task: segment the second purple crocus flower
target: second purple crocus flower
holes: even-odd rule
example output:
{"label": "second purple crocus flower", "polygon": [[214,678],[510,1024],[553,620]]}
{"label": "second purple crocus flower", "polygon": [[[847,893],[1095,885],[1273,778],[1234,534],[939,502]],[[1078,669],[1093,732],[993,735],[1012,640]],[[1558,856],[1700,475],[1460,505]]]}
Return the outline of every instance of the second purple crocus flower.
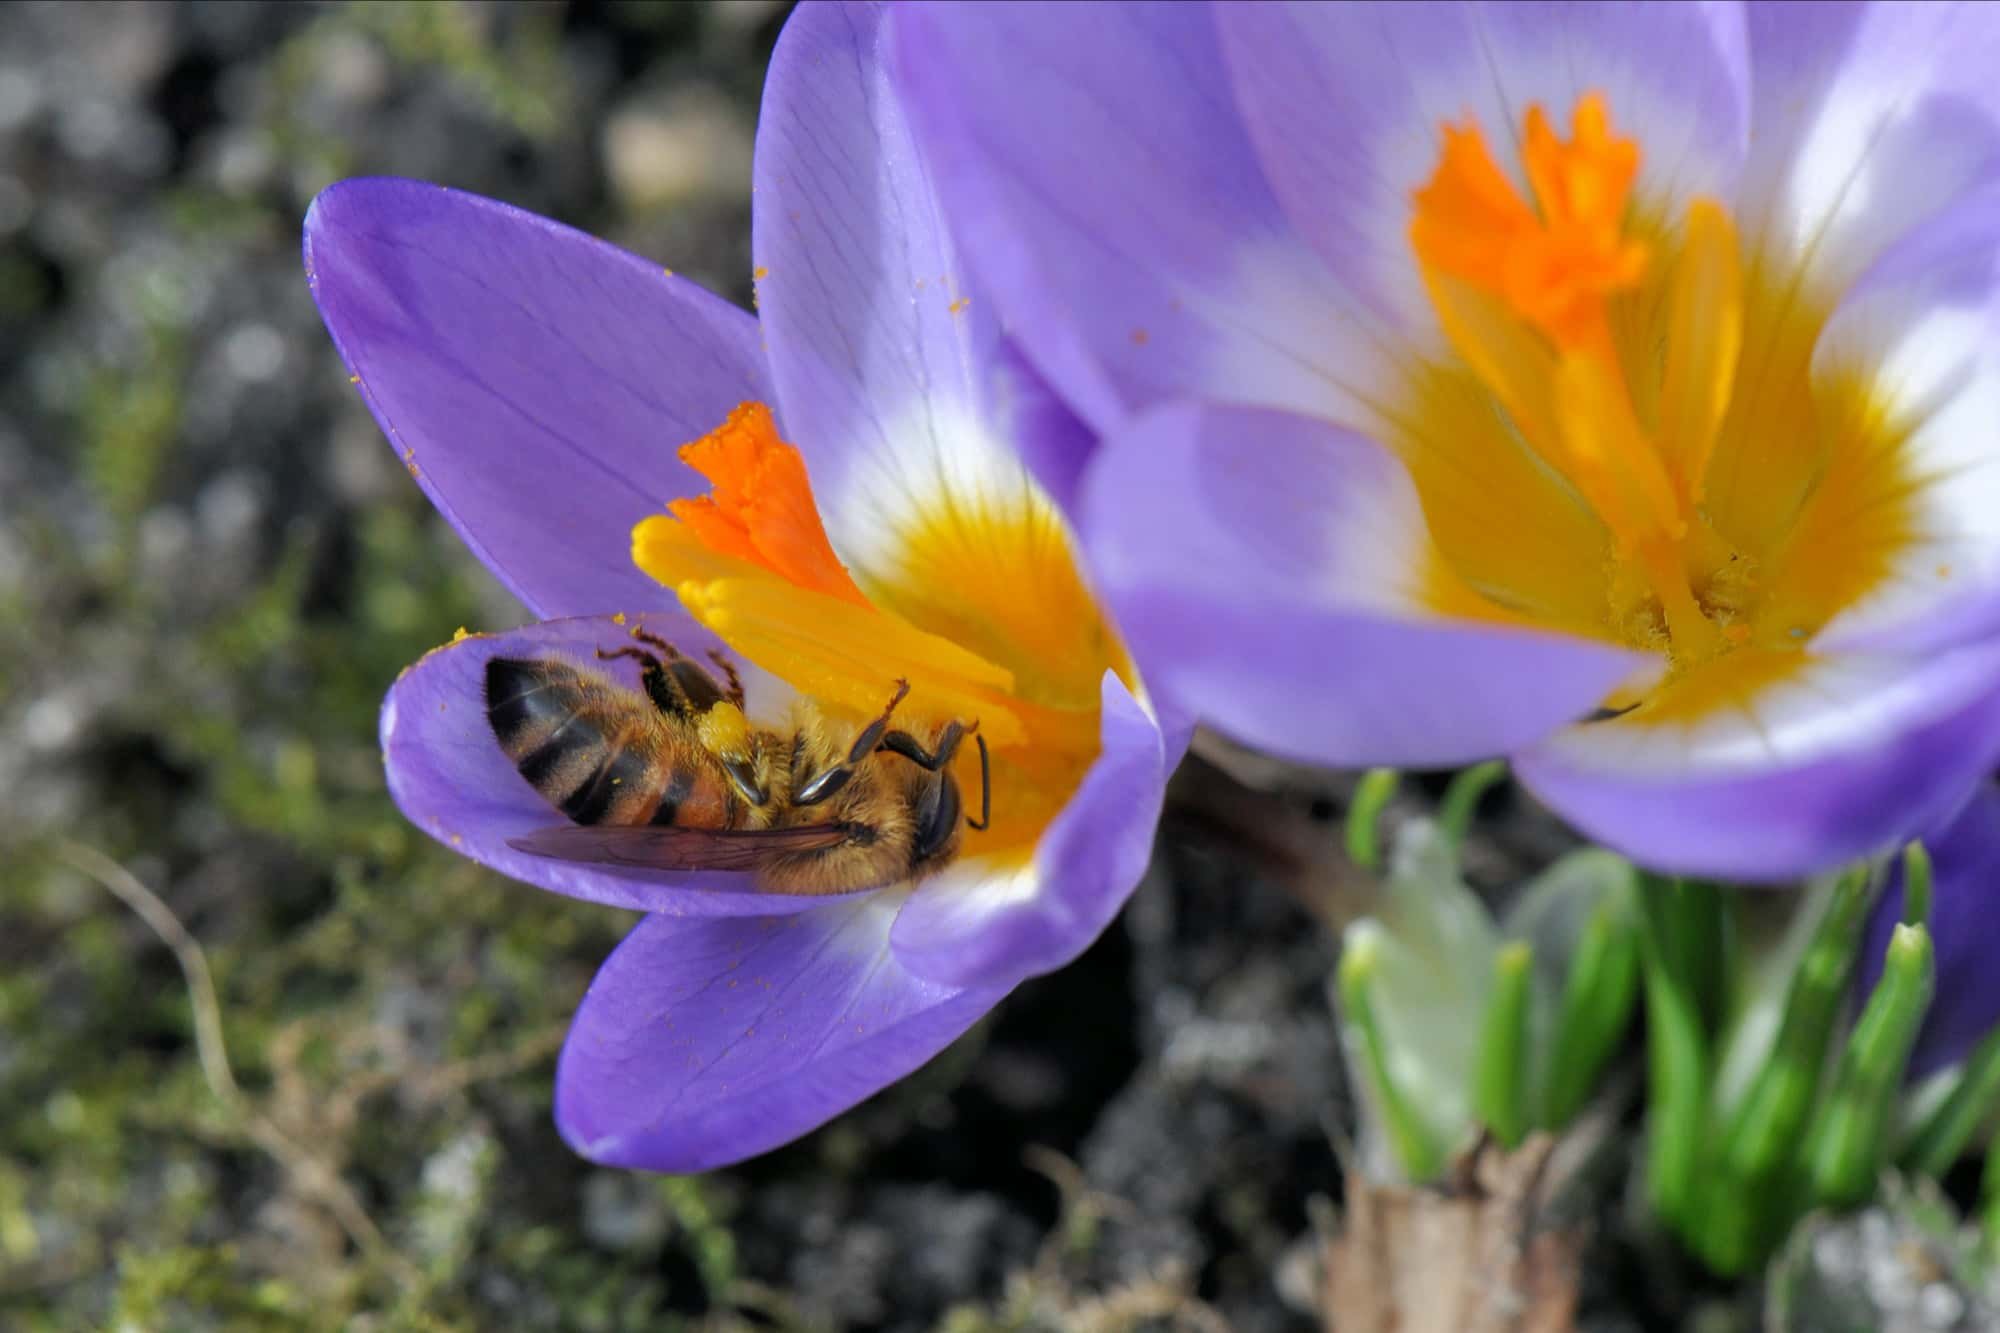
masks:
{"label": "second purple crocus flower", "polygon": [[2000,749],[2000,82],[2000,15],[1980,5],[1266,4],[925,5],[899,27],[898,66],[969,259],[1030,354],[1104,438],[1046,467],[1133,645],[1162,664],[1153,686],[1242,740],[1312,762],[1440,767],[1504,753],[1529,786],[1589,835],[1662,872],[1782,882],[1891,847],[1949,816]]}
{"label": "second purple crocus flower", "polygon": [[[412,475],[479,556],[544,622],[448,643],[405,672],[385,700],[380,731],[392,794],[415,824],[472,858],[540,887],[648,913],[601,971],[584,1000],[558,1066],[557,1124],[580,1153],[609,1164],[687,1171],[731,1162],[788,1141],[910,1071],[957,1037],[1022,979],[1073,959],[1109,922],[1145,867],[1167,767],[1162,734],[1124,649],[1075,565],[1065,524],[1016,459],[1082,427],[1050,403],[1002,345],[991,304],[967,286],[879,56],[888,19],[875,6],[808,6],[791,19],[773,57],[756,146],[754,238],[761,318],[754,318],[652,264],[511,207],[408,181],[350,180],[322,194],[306,223],[306,261],[316,300],[359,388]],[[747,874],[626,869],[529,856],[511,843],[563,818],[503,753],[487,717],[486,665],[495,658],[559,659],[636,686],[632,662],[599,655],[631,644],[634,630],[665,639],[695,661],[718,653],[742,674],[745,715],[776,728],[801,693],[857,732],[902,679],[912,687],[897,716],[919,727],[974,720],[991,751],[993,819],[944,871],[919,882],[830,897],[760,892]],[[981,772],[968,744],[954,769],[961,788],[977,792]]]}

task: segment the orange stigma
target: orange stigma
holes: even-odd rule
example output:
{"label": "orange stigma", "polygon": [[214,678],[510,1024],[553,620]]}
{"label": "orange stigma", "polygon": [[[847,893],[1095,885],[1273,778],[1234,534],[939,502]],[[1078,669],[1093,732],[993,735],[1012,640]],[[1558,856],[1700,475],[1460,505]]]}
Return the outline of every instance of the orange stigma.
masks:
{"label": "orange stigma", "polygon": [[770,409],[758,401],[740,404],[714,432],[681,448],[679,457],[713,483],[711,495],[669,502],[669,511],[710,551],[762,566],[794,585],[864,606],[868,603],[831,547],[813,496],[804,462],[796,448],[779,437]]}
{"label": "orange stigma", "polygon": [[1573,114],[1573,138],[1559,140],[1541,105],[1526,112],[1522,157],[1540,212],[1531,209],[1495,162],[1476,123],[1443,127],[1444,147],[1432,178],[1416,192],[1410,237],[1423,264],[1502,298],[1513,311],[1559,346],[1609,350],[1605,303],[1610,294],[1635,286],[1646,272],[1647,248],[1625,236],[1625,211],[1640,159],[1636,141],[1612,134],[1603,96],[1592,92],[1579,100]]}

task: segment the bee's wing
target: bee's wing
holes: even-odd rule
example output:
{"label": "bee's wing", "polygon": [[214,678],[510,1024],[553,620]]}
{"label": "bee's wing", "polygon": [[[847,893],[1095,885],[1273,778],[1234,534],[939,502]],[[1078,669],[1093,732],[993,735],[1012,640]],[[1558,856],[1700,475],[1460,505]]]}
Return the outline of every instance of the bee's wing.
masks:
{"label": "bee's wing", "polygon": [[565,824],[548,827],[509,841],[511,847],[530,854],[569,861],[663,870],[758,870],[773,855],[827,850],[847,840],[851,833],[840,825],[826,824],[769,829],[710,829],[675,826],[621,826]]}

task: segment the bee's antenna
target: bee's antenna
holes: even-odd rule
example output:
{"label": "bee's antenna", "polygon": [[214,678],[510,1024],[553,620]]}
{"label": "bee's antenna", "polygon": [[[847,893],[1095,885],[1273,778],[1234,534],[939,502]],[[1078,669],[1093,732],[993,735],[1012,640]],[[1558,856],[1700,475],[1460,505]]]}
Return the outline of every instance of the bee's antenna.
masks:
{"label": "bee's antenna", "polygon": [[975,740],[979,751],[981,764],[981,817],[977,822],[967,818],[967,826],[976,831],[986,831],[990,826],[991,800],[990,759],[986,742],[984,736],[975,732]]}

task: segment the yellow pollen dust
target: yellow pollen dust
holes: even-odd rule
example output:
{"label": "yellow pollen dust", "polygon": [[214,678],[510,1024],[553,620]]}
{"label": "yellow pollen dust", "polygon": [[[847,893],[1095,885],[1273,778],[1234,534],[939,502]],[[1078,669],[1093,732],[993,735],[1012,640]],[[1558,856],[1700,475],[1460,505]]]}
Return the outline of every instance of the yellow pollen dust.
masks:
{"label": "yellow pollen dust", "polygon": [[[912,687],[897,716],[912,727],[976,722],[992,753],[994,827],[967,847],[970,854],[1026,854],[1087,769],[1098,748],[1098,682],[1107,665],[1123,666],[1123,653],[1082,590],[1067,549],[1034,522],[987,521],[947,504],[902,535],[900,560],[865,592],[833,551],[798,450],[780,437],[767,406],[742,404],[711,434],[683,448],[680,456],[713,484],[707,496],[670,502],[668,514],[647,517],[632,530],[633,559],[644,572],[676,591],[686,610],[749,660],[835,712],[862,719],[874,716],[900,679]],[[1034,603],[995,605],[988,596],[1008,580],[1042,594]],[[963,789],[976,792],[978,758],[966,745],[955,768]],[[1078,597],[1057,597],[1073,584]]]}
{"label": "yellow pollen dust", "polygon": [[[1670,683],[1701,672],[1706,683],[1687,697],[1724,698],[1783,675],[1771,661],[1794,662],[1821,624],[1882,581],[1915,532],[1914,480],[1901,444],[1911,427],[1876,409],[1865,376],[1833,384],[1813,374],[1813,350],[1829,309],[1801,296],[1797,275],[1745,261],[1732,217],[1718,200],[1695,197],[1676,218],[1647,213],[1635,196],[1643,156],[1638,141],[1617,131],[1604,95],[1591,91],[1575,102],[1566,138],[1540,105],[1527,108],[1518,138],[1521,189],[1472,119],[1442,126],[1436,167],[1413,195],[1408,240],[1452,357],[1415,363],[1403,409],[1391,411],[1386,433],[1416,482],[1440,564],[1426,575],[1425,595],[1438,609],[1579,632],[1662,653]],[[1721,685],[1715,664],[1734,659]]]}

